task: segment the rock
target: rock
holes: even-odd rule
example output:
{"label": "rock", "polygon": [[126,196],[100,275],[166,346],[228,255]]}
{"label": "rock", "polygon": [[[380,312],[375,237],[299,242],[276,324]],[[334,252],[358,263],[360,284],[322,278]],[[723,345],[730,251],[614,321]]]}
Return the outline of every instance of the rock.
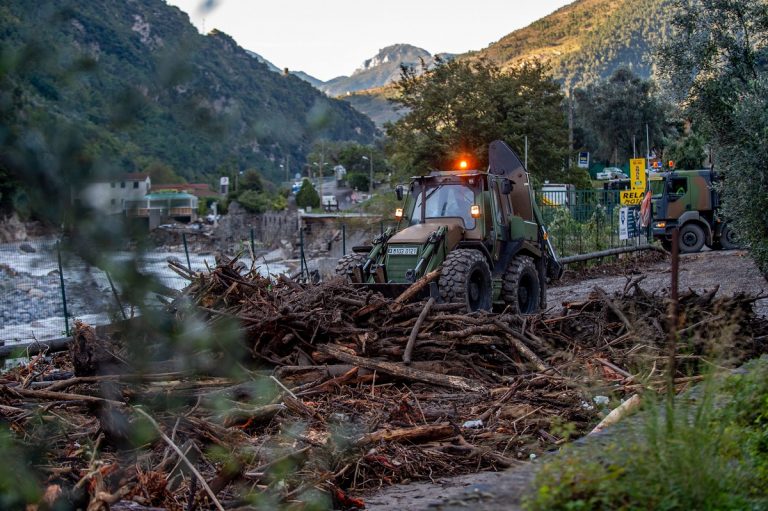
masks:
{"label": "rock", "polygon": [[19,247],[19,249],[23,252],[30,253],[34,253],[37,251],[36,250],[33,246],[28,243],[22,243]]}
{"label": "rock", "polygon": [[36,288],[32,288],[27,293],[30,298],[42,298],[46,296],[45,292],[41,290]]}
{"label": "rock", "polygon": [[27,292],[31,290],[34,286],[31,282],[21,282],[16,285],[16,289],[20,291]]}

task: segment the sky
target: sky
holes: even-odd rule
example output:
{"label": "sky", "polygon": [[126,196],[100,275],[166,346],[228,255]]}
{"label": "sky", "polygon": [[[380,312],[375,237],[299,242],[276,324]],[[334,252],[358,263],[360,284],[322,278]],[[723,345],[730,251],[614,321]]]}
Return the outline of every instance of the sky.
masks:
{"label": "sky", "polygon": [[412,44],[433,53],[458,53],[485,48],[505,35],[550,13],[573,0],[380,0],[376,2],[356,0],[166,0],[168,4],[177,6],[188,14],[193,24],[203,33],[218,29],[233,37],[243,48],[256,52],[280,68],[288,67],[292,71],[303,71],[324,81],[343,75],[349,75],[367,59],[376,55],[381,48],[398,43]]}

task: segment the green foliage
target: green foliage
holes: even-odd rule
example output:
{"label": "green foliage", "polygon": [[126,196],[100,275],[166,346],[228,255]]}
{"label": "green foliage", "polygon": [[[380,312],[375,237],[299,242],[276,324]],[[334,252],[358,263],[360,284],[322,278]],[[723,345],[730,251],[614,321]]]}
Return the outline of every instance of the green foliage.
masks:
{"label": "green foliage", "polygon": [[254,213],[263,213],[270,209],[272,202],[269,195],[253,190],[247,190],[240,193],[237,198],[237,202],[241,204],[247,211]]}
{"label": "green foliage", "polygon": [[642,79],[627,69],[619,69],[608,80],[597,82],[585,88],[574,90],[576,142],[577,147],[581,146],[592,153],[592,160],[607,163],[613,166],[619,166],[633,157],[633,139],[637,155],[646,154],[646,124],[650,135],[650,147],[660,149],[664,147],[667,135],[673,135],[673,130],[667,118],[667,114],[672,108],[659,99],[657,89],[653,82]]}
{"label": "green foliage", "polygon": [[172,184],[185,183],[186,181],[183,177],[179,176],[171,166],[163,162],[153,158],[139,158],[137,161],[137,168],[142,172],[149,174],[151,181],[153,185],[162,184]]}
{"label": "green foliage", "polygon": [[321,198],[309,180],[304,179],[301,187],[296,196],[296,203],[299,208],[305,208],[309,207],[316,208],[320,207]]}
{"label": "green foliage", "polygon": [[262,191],[264,187],[260,173],[254,169],[250,169],[245,172],[243,176],[239,181],[239,185],[240,189],[258,192]]}
{"label": "green foliage", "polygon": [[[260,168],[265,178],[283,178],[279,165],[287,156],[293,161],[304,161],[309,141],[320,138],[370,143],[375,129],[371,121],[343,102],[330,99],[300,79],[271,72],[218,30],[201,36],[184,13],[160,0],[75,2],[9,0],[0,11],[0,79],[0,104],[15,115],[3,117],[3,123],[15,130],[23,125],[36,133],[48,130],[63,132],[67,126],[73,126],[83,139],[84,155],[100,164],[91,172],[109,175],[127,171],[148,171],[146,162],[159,162],[157,182],[179,181],[175,174],[191,181],[216,177],[221,162],[233,162],[235,168]],[[147,24],[147,34],[134,28],[138,22]],[[26,177],[18,179],[26,186],[33,186]]]}
{"label": "green foliage", "polygon": [[703,162],[705,158],[705,145],[703,137],[694,133],[692,133],[679,139],[664,151],[664,165],[667,165],[670,160],[674,162],[676,169],[698,169],[703,168]]}
{"label": "green foliage", "polygon": [[0,456],[4,461],[0,466],[0,509],[24,509],[26,504],[36,502],[40,497],[41,492],[37,475],[29,468],[32,463],[39,460],[32,459],[29,455],[34,455],[33,451],[21,445],[4,424],[0,428]]}
{"label": "green foliage", "polygon": [[768,275],[768,125],[766,95],[768,84],[768,6],[764,1],[742,0],[703,0],[696,2],[677,0],[673,23],[673,34],[669,42],[661,48],[659,55],[660,68],[670,90],[685,109],[688,117],[696,120],[702,134],[709,142],[713,150],[715,166],[725,177],[723,192],[724,213],[743,243],[751,248],[751,253],[764,274]]}
{"label": "green foliage", "polygon": [[561,107],[563,98],[559,85],[547,76],[547,69],[539,64],[528,64],[505,73],[489,61],[439,61],[435,67],[424,70],[421,76],[411,69],[404,69],[402,77],[396,84],[400,94],[395,101],[409,112],[398,121],[386,127],[391,140],[391,152],[395,166],[402,166],[401,171],[410,175],[424,173],[433,168],[452,168],[453,163],[461,157],[471,157],[478,168],[486,167],[488,144],[496,139],[504,140],[519,154],[523,155],[525,135],[529,138],[529,170],[540,180],[547,179],[558,182],[569,182],[570,177],[564,168],[567,152],[567,135],[565,115]]}
{"label": "green foliage", "polygon": [[621,443],[601,444],[599,452],[583,447],[575,447],[544,466],[536,478],[536,493],[525,502],[528,510],[720,510],[764,509],[768,504],[768,368],[768,360],[763,359],[752,364],[746,374],[730,378],[724,385],[708,385],[697,402],[691,405],[680,399],[674,407],[667,406],[664,415],[657,413],[660,405],[654,402],[647,409],[644,430],[623,434]]}
{"label": "green foliage", "polygon": [[672,0],[584,0],[570,4],[522,29],[512,32],[487,48],[471,55],[490,59],[506,69],[534,59],[544,60],[550,64],[555,78],[565,84],[566,88],[586,85],[608,78],[619,69],[628,67],[638,75],[648,79],[652,74],[654,65],[653,52],[655,43],[665,39],[668,31]]}
{"label": "green foliage", "polygon": [[355,189],[362,191],[369,192],[369,178],[368,174],[358,173],[351,173],[347,175],[347,183],[350,188]]}

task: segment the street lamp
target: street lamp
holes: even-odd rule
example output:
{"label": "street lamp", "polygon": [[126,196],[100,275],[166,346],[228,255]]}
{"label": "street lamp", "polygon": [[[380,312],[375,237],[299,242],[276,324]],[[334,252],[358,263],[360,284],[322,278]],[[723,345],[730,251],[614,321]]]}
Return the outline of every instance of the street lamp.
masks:
{"label": "street lamp", "polygon": [[321,200],[321,204],[322,204],[322,200],[323,194],[322,194],[324,174],[323,172],[324,166],[329,164],[326,162],[321,163],[315,162],[313,162],[313,165],[317,166],[319,168],[319,172],[320,176],[318,187],[318,192]]}
{"label": "street lamp", "polygon": [[372,195],[373,189],[373,155],[371,151],[371,155],[370,158],[366,156],[362,156],[363,161],[364,160],[369,161],[370,165],[369,176],[369,195],[373,196]]}

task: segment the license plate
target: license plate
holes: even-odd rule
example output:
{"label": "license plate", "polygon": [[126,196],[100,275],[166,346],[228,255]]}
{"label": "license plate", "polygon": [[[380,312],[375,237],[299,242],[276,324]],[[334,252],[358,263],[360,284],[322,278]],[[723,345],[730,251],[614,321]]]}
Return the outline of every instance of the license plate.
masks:
{"label": "license plate", "polygon": [[417,255],[418,251],[418,247],[389,247],[387,254],[390,255]]}

